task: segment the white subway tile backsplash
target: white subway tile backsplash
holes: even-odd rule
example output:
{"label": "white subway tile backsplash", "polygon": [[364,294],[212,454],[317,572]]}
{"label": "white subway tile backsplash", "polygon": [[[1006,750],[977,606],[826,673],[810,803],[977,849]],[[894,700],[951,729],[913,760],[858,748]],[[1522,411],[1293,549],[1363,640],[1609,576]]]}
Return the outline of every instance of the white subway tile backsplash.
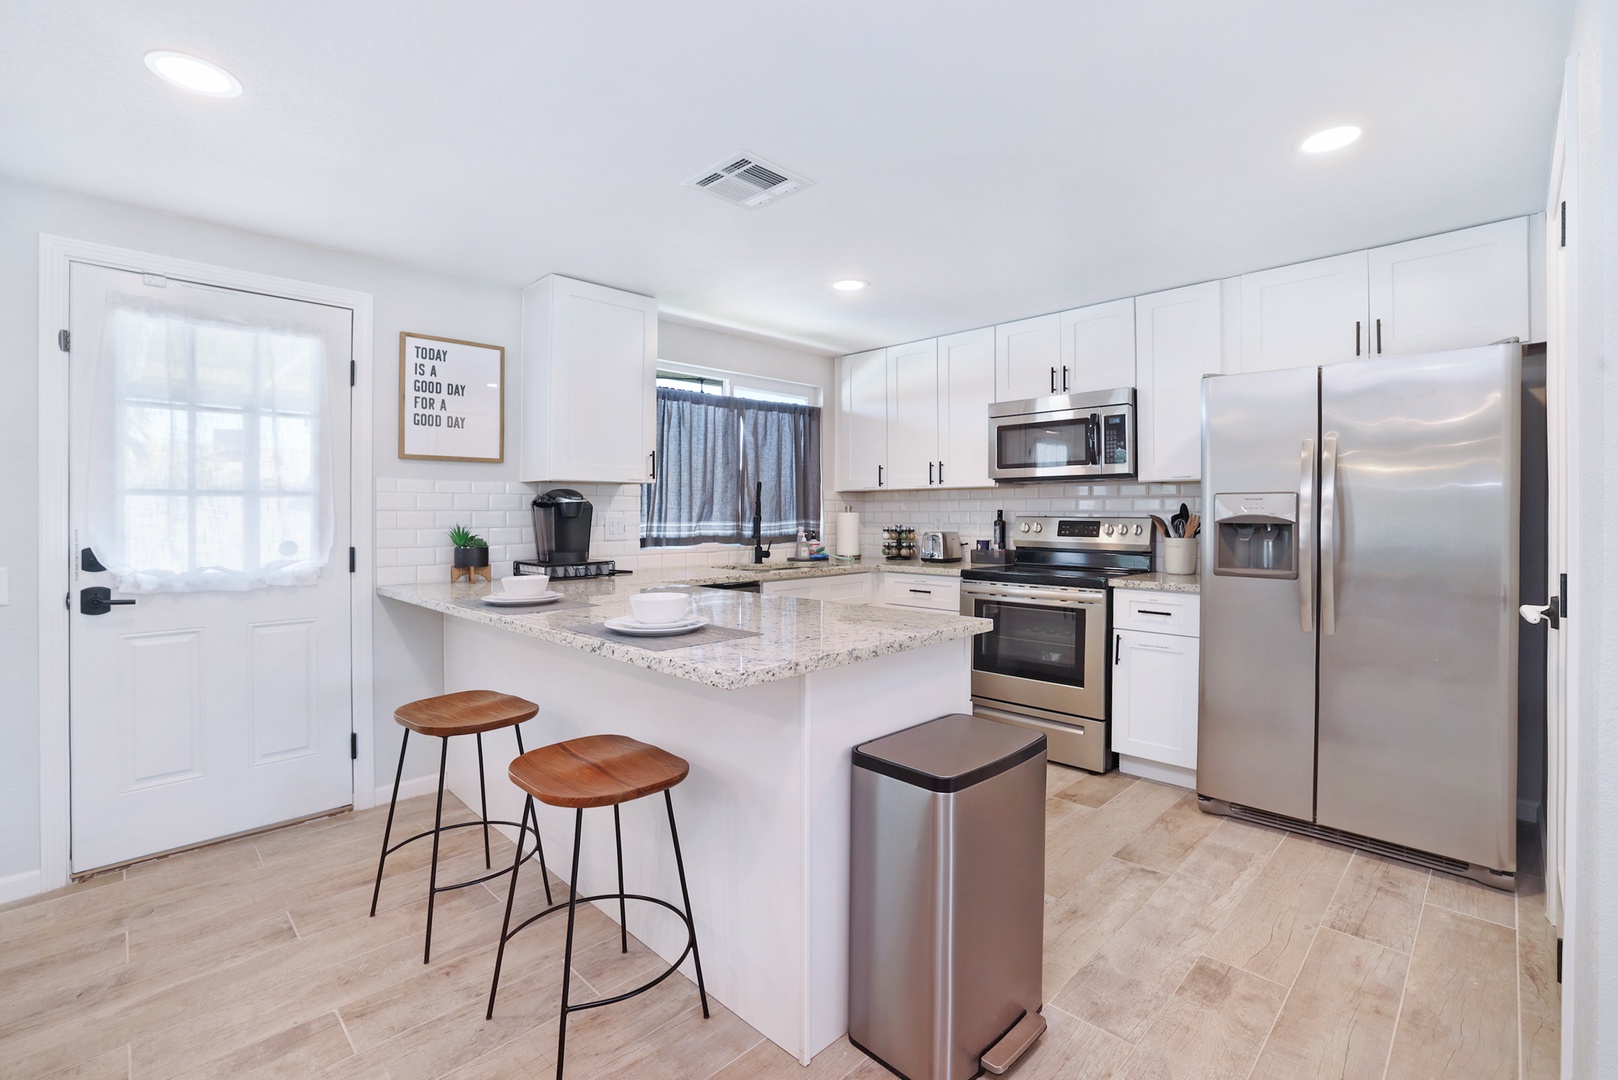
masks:
{"label": "white subway tile backsplash", "polygon": [[450,494],[422,493],[417,496],[417,509],[447,510],[454,509],[454,496]]}
{"label": "white subway tile backsplash", "polygon": [[493,495],[498,494],[504,494],[506,490],[506,482],[492,481],[474,481],[471,486],[472,493]]}
{"label": "white subway tile backsplash", "polygon": [[453,505],[456,510],[468,511],[489,510],[489,496],[473,494],[455,494]]}
{"label": "white subway tile backsplash", "polygon": [[377,478],[375,490],[379,493],[386,492],[397,492],[397,480],[389,478]]}
{"label": "white subway tile backsplash", "polygon": [[377,533],[377,544],[379,548],[401,548],[412,547],[416,545],[416,532],[412,530],[383,530],[379,529]]}
{"label": "white subway tile backsplash", "polygon": [[470,493],[473,489],[471,481],[463,480],[439,480],[434,482],[433,490],[437,493],[456,494]]}
{"label": "white subway tile backsplash", "polygon": [[[408,529],[420,529],[437,528],[439,524],[435,518],[435,512],[430,510],[413,510],[400,510],[393,515],[397,522],[397,527]],[[378,528],[382,527],[381,514],[379,514]]]}
{"label": "white subway tile backsplash", "polygon": [[379,510],[407,510],[416,508],[416,495],[409,493],[386,492],[377,494],[374,507]]}
{"label": "white subway tile backsplash", "polygon": [[396,490],[402,492],[421,493],[434,491],[433,481],[413,479],[398,479],[396,483]]}
{"label": "white subway tile backsplash", "polygon": [[379,529],[394,529],[399,527],[397,512],[384,510],[378,510],[376,513],[375,527]]}
{"label": "white subway tile backsplash", "polygon": [[378,585],[393,585],[409,584],[417,582],[416,568],[404,566],[377,566],[376,571],[376,580]]}
{"label": "white subway tile backsplash", "polygon": [[450,566],[446,563],[442,564],[416,567],[416,581],[420,583],[438,583],[450,581]]}

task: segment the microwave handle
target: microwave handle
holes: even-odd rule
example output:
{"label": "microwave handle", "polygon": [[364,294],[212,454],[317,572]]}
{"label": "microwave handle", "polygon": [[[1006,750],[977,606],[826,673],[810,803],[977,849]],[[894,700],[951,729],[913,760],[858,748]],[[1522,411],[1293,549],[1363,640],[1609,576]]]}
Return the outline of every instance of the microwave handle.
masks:
{"label": "microwave handle", "polygon": [[1101,419],[1099,413],[1092,413],[1086,434],[1087,448],[1087,459],[1090,464],[1095,465],[1100,464],[1101,428]]}

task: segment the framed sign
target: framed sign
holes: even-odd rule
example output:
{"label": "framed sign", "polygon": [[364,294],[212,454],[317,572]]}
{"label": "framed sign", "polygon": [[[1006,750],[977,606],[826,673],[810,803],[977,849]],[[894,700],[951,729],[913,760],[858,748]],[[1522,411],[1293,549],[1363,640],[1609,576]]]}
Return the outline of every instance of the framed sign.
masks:
{"label": "framed sign", "polygon": [[503,462],[504,438],[504,347],[402,332],[400,336],[400,398],[399,457],[484,462]]}

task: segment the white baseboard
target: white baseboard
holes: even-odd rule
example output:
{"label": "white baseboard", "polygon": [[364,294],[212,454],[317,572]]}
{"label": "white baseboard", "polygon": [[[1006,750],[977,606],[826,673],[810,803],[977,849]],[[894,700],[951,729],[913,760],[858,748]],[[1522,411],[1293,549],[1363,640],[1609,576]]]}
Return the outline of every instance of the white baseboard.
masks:
{"label": "white baseboard", "polygon": [[35,870],[14,874],[0,879],[0,905],[29,897],[43,891],[43,882],[41,870]]}
{"label": "white baseboard", "polygon": [[1118,768],[1122,773],[1189,789],[1195,791],[1196,787],[1196,770],[1155,762],[1120,754]]}
{"label": "white baseboard", "polygon": [[[437,773],[414,777],[406,777],[401,781],[399,796],[401,800],[427,794],[437,793]],[[376,787],[374,806],[379,807],[387,806],[391,802],[393,790],[391,784]]]}

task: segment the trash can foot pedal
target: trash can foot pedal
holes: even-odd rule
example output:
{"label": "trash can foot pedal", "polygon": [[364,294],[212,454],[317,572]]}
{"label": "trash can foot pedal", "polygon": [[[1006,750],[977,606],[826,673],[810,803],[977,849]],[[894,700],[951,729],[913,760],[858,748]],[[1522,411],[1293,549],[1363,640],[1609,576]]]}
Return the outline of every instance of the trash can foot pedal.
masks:
{"label": "trash can foot pedal", "polygon": [[1047,1023],[1041,1013],[1029,1011],[1008,1032],[981,1056],[980,1065],[988,1072],[997,1075],[1004,1074],[1033,1044],[1046,1031]]}

